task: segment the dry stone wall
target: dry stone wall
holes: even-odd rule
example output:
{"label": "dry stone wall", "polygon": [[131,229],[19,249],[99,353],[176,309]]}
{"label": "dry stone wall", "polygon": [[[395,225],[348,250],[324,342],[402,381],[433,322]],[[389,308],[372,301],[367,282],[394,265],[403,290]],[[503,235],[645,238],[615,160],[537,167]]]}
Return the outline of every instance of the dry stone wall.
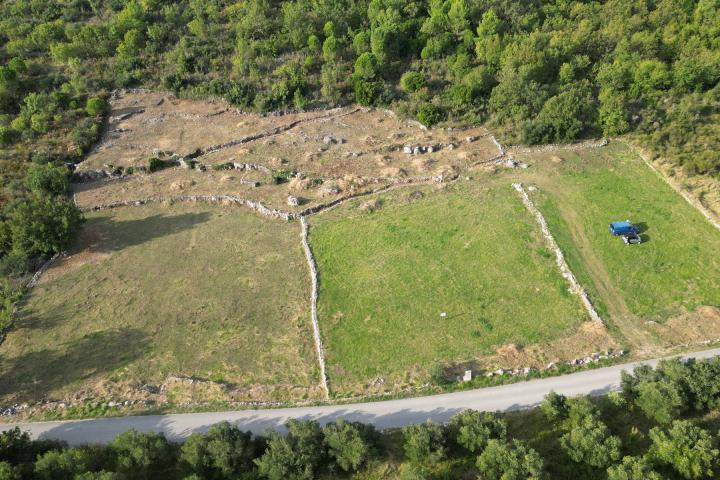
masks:
{"label": "dry stone wall", "polygon": [[124,201],[98,205],[91,207],[83,208],[82,211],[98,211],[119,208],[129,206],[139,206],[154,203],[197,202],[218,203],[231,204],[249,207],[264,216],[271,218],[276,218],[288,221],[294,219],[297,215],[293,213],[270,208],[259,202],[229,195],[186,195],[182,196],[160,197],[149,197],[141,199]]}
{"label": "dry stone wall", "polygon": [[562,252],[551,233],[544,217],[531,200],[521,183],[513,183],[512,185],[518,192],[521,196],[523,202],[529,212],[533,215],[540,226],[544,237],[556,256],[556,262],[560,270],[563,277],[567,280],[570,285],[570,291],[578,296],[591,319],[595,321],[602,322],[601,318],[592,304],[586,291],[580,284],[569,267]]}
{"label": "dry stone wall", "polygon": [[327,400],[329,397],[329,391],[326,373],[324,352],[317,315],[318,279],[316,264],[308,239],[308,233],[309,227],[305,216],[301,216],[300,218],[303,249],[307,260],[311,276],[312,287],[311,296],[311,317],[313,329],[314,341],[320,369],[320,377],[321,385],[324,391]]}

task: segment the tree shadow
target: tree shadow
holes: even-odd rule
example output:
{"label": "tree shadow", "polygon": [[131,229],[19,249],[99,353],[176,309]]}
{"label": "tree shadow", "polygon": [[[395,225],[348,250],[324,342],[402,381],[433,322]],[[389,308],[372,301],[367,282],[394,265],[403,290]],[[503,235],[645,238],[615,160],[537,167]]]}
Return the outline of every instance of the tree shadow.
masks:
{"label": "tree shadow", "polygon": [[10,397],[17,401],[38,401],[48,396],[51,392],[84,380],[116,370],[141,357],[148,351],[149,341],[145,333],[140,330],[131,328],[95,332],[63,344],[58,345],[56,349],[47,349],[27,353],[14,358],[0,357],[0,397]]}
{"label": "tree shadow", "polygon": [[97,252],[104,253],[121,250],[125,248],[139,245],[154,239],[178,233],[182,231],[191,229],[197,225],[208,221],[211,217],[210,212],[200,212],[198,213],[186,213],[175,215],[166,215],[158,214],[140,219],[126,220],[118,220],[112,217],[96,217],[88,219],[84,227],[86,232],[84,245],[80,245],[80,249],[86,249],[91,252]]}

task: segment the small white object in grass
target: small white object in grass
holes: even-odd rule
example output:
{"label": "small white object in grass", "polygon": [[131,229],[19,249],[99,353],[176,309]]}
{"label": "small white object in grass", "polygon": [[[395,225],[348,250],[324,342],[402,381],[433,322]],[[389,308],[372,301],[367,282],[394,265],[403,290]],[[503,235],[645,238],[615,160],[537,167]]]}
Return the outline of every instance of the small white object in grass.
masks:
{"label": "small white object in grass", "polygon": [[447,317],[447,313],[445,312],[441,312],[443,313],[440,313],[441,318],[445,318]]}

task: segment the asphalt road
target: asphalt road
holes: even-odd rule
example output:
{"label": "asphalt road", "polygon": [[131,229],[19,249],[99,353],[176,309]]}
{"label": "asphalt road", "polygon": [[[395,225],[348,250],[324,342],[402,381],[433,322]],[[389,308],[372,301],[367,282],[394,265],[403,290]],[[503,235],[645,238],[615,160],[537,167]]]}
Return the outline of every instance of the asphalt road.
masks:
{"label": "asphalt road", "polygon": [[[438,422],[446,422],[452,415],[466,409],[489,411],[509,411],[529,408],[537,405],[550,390],[569,396],[584,394],[599,395],[619,388],[621,370],[631,370],[641,363],[656,365],[658,359],[584,371],[567,375],[522,382],[508,385],[430,396],[366,403],[278,409],[120,417],[114,418],[9,424],[0,424],[0,431],[18,426],[22,429],[29,431],[34,438],[64,440],[73,445],[88,443],[107,443],[120,433],[132,428],[145,432],[162,432],[171,440],[181,440],[195,432],[205,432],[211,425],[223,421],[232,422],[244,430],[260,433],[269,428],[282,431],[284,423],[291,418],[316,420],[323,424],[341,417],[350,420],[374,424],[377,428],[382,429],[423,422],[429,419]],[[706,358],[720,355],[720,348],[683,355],[687,358]]]}

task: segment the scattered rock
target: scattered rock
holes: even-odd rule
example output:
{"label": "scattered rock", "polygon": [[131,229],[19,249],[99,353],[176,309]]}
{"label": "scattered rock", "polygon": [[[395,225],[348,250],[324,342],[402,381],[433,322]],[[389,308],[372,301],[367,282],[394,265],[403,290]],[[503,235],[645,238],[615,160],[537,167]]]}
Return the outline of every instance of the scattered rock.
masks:
{"label": "scattered rock", "polygon": [[290,196],[287,197],[287,203],[289,206],[296,207],[300,205],[300,200],[298,197],[290,195]]}
{"label": "scattered rock", "polygon": [[468,382],[472,380],[472,370],[465,370],[462,380],[464,382]]}
{"label": "scattered rock", "polygon": [[370,213],[379,209],[381,205],[381,201],[379,199],[375,198],[374,199],[363,202],[359,207],[360,210],[364,212]]}
{"label": "scattered rock", "polygon": [[423,192],[417,190],[412,192],[408,195],[408,200],[415,201],[413,200],[418,200],[424,197],[424,196]]}

